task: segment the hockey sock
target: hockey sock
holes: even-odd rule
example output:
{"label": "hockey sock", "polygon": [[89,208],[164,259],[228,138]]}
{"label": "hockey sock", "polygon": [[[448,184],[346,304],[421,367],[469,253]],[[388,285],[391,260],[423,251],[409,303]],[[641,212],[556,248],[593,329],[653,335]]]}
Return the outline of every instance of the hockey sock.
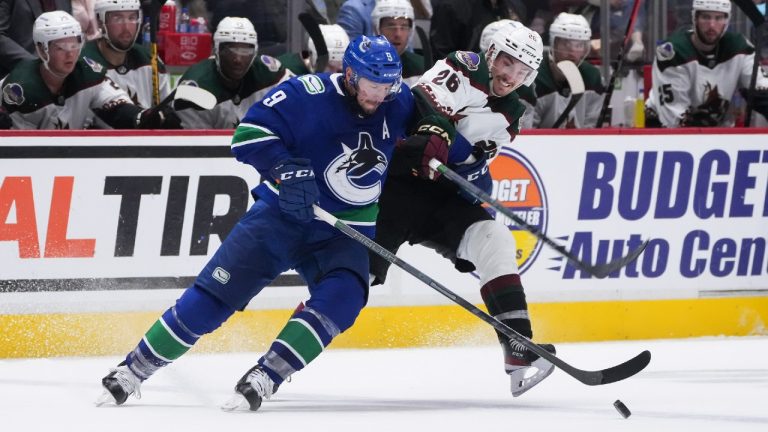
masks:
{"label": "hockey sock", "polygon": [[167,310],[150,328],[136,347],[126,358],[126,364],[137,377],[144,381],[161,368],[169,364],[183,355],[194,345],[201,336],[211,332],[220,326],[234,311],[207,293],[193,286],[186,291],[173,307]]}
{"label": "hockey sock", "polygon": [[310,307],[306,307],[300,311],[294,314],[272,344],[269,350],[258,362],[276,384],[280,384],[292,374],[303,368],[318,356],[331,341],[340,332],[337,326],[329,319]]}
{"label": "hockey sock", "polygon": [[[525,294],[521,284],[519,275],[514,274],[497,277],[485,284],[481,289],[481,296],[490,314],[504,323],[522,335],[528,338],[532,338],[532,332]],[[498,332],[497,335],[502,344],[506,345],[509,338]]]}

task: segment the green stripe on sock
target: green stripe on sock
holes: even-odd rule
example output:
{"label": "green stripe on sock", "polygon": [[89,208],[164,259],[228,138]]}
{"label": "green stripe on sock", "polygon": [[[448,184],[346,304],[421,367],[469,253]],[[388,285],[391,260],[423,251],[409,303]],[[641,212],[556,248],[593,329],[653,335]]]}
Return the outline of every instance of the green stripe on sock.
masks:
{"label": "green stripe on sock", "polygon": [[153,351],[167,360],[174,360],[178,358],[188,351],[190,348],[179,342],[165,327],[159,319],[152,326],[145,335],[146,341]]}
{"label": "green stripe on sock", "polygon": [[297,353],[301,356],[306,365],[317,357],[323,351],[324,347],[312,332],[301,322],[295,319],[291,319],[277,337],[281,341],[292,348]]}

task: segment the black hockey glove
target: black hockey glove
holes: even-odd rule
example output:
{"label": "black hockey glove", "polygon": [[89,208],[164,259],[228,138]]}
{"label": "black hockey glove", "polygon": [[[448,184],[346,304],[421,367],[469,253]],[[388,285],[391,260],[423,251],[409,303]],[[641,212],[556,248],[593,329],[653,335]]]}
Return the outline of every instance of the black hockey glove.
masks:
{"label": "black hockey glove", "polygon": [[159,106],[143,110],[138,114],[136,122],[136,129],[181,129],[181,121],[180,119],[172,107],[165,105],[167,106]]}
{"label": "black hockey glove", "polygon": [[11,118],[7,111],[4,107],[0,106],[0,130],[4,130],[11,129],[13,125],[12,122]]}
{"label": "black hockey glove", "polygon": [[[451,168],[457,173],[487,194],[491,194],[493,186],[492,179],[488,165],[488,154],[481,146],[475,145],[472,152],[475,161],[468,164],[459,164]],[[458,187],[458,194],[475,206],[482,202],[477,199],[460,187]]]}
{"label": "black hockey glove", "polygon": [[681,126],[686,127],[715,127],[720,126],[726,115],[730,102],[723,99],[705,104],[695,108],[691,107],[683,115],[681,122]]}
{"label": "black hockey glove", "polygon": [[454,130],[448,121],[438,116],[430,116],[422,119],[417,128],[416,132],[398,143],[390,167],[390,172],[394,175],[412,175],[427,179],[436,180],[440,174],[429,167],[430,160],[434,158],[443,163],[447,163],[449,148],[451,144]]}
{"label": "black hockey glove", "polygon": [[297,221],[304,223],[313,220],[314,216],[312,205],[318,202],[319,193],[311,163],[309,159],[299,158],[290,158],[279,162],[269,171],[272,177],[279,186],[279,204],[281,211]]}

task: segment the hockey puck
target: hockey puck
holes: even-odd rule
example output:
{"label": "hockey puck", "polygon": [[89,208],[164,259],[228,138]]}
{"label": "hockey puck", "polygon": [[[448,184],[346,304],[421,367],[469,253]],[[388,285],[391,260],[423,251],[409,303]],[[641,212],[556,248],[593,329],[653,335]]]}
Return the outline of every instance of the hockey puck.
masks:
{"label": "hockey puck", "polygon": [[624,403],[617,399],[613,404],[617,411],[626,419],[630,417],[631,413],[631,412],[626,406]]}

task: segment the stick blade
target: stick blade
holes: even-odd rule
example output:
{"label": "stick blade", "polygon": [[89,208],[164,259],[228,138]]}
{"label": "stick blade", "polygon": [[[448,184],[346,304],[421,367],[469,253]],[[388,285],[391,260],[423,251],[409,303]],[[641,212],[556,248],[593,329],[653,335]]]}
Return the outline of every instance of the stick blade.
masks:
{"label": "stick blade", "polygon": [[633,358],[623,363],[604,370],[602,372],[602,378],[599,384],[608,384],[623,380],[633,376],[643,370],[650,363],[651,357],[650,351],[645,350]]}
{"label": "stick blade", "polygon": [[632,262],[644,251],[650,240],[645,240],[639,247],[625,256],[605,264],[597,265],[587,270],[589,273],[598,278],[604,278],[615,271],[620,269]]}
{"label": "stick blade", "polygon": [[573,95],[585,93],[585,84],[576,64],[569,60],[564,60],[557,63],[557,67],[561,70],[564,75]]}
{"label": "stick blade", "polygon": [[183,100],[188,101],[204,109],[210,110],[215,107],[217,100],[215,96],[211,92],[195,86],[185,84],[181,84],[176,89],[174,100]]}

